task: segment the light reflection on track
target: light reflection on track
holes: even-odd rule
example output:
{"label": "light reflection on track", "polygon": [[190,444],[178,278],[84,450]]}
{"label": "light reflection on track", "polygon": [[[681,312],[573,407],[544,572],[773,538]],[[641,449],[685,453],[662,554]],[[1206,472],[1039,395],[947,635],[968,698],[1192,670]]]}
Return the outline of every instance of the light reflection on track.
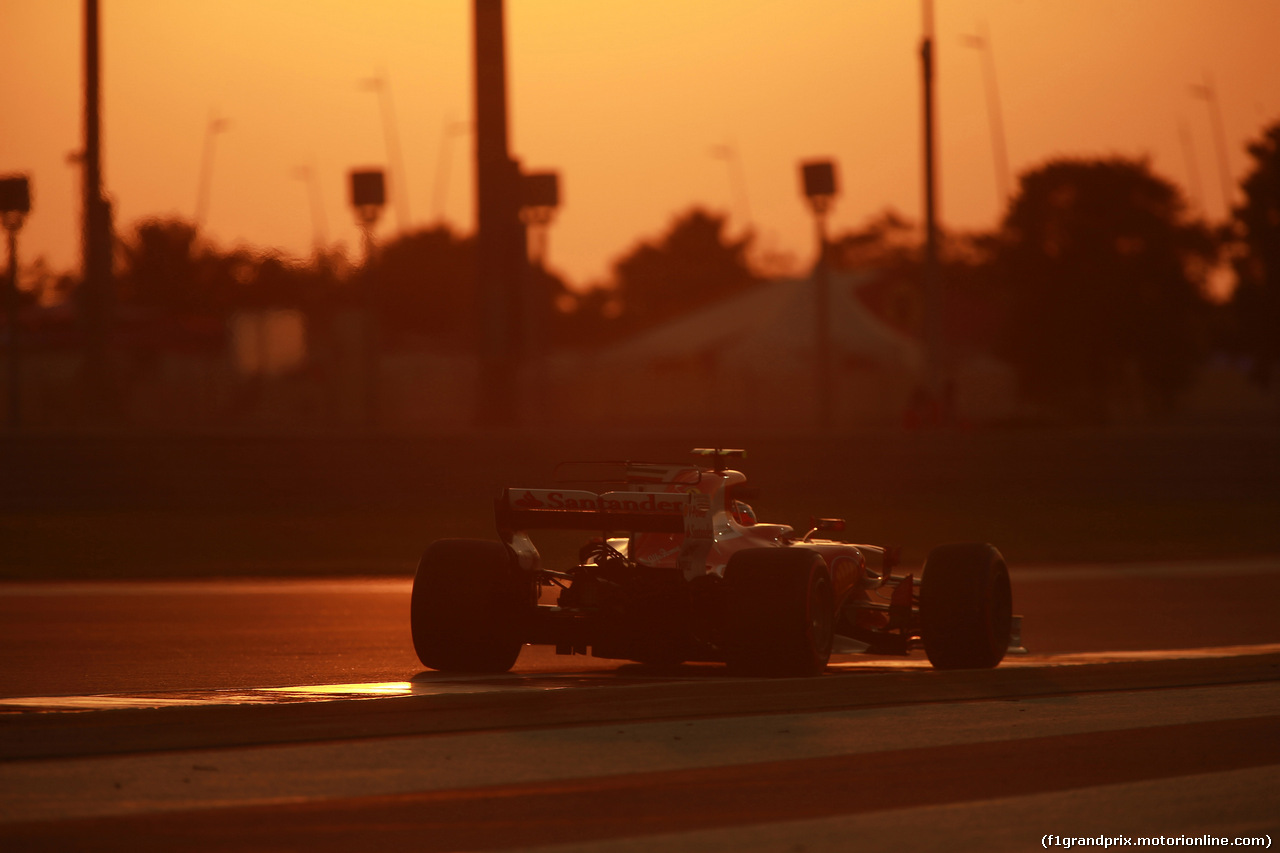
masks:
{"label": "light reflection on track", "polygon": [[[18,697],[0,699],[0,713],[83,711],[210,705],[262,705],[456,694],[519,693],[684,682],[706,682],[711,679],[730,680],[721,667],[685,667],[673,674],[635,675],[609,671],[598,673],[512,673],[500,675],[452,675],[424,672],[407,681],[311,685],[258,688],[70,696]],[[1006,659],[1000,668],[1015,669],[1066,667],[1096,664],[1225,658],[1280,653],[1280,643],[1206,648],[1023,656]],[[931,671],[924,658],[892,659],[850,656],[831,662],[824,678],[843,677],[889,672]]]}

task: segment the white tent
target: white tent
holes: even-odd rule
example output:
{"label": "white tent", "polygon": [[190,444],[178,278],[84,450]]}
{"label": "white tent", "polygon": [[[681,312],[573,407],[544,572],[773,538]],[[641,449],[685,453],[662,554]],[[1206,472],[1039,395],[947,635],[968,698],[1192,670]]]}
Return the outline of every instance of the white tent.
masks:
{"label": "white tent", "polygon": [[[592,421],[644,425],[740,425],[774,428],[806,428],[817,424],[817,355],[818,322],[814,281],[807,279],[768,282],[684,316],[600,352],[584,364],[564,365],[587,386],[571,396],[588,404],[578,407],[565,400],[576,418]],[[855,293],[866,276],[832,274],[829,285],[829,322],[834,423],[840,425],[895,422],[900,420],[912,390],[918,385],[924,362],[919,345],[876,318]]]}

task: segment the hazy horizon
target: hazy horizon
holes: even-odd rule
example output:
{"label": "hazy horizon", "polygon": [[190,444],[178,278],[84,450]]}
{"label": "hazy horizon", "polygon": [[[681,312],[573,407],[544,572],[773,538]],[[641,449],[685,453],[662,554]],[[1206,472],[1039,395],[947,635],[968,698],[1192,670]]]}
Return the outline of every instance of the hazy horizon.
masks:
{"label": "hazy horizon", "polygon": [[[559,170],[564,201],[550,232],[549,266],[580,288],[607,279],[611,262],[638,242],[666,230],[674,215],[696,205],[729,215],[731,232],[754,227],[758,250],[788,254],[801,266],[812,257],[812,225],[799,191],[797,163],[816,156],[836,160],[842,189],[830,220],[833,232],[853,228],[888,207],[915,221],[921,218],[919,58],[921,3],[904,0],[816,0],[799,8],[782,0],[618,3],[577,0],[507,0],[510,149],[528,170]],[[214,136],[204,234],[219,246],[249,245],[306,257],[317,238],[358,251],[358,232],[346,199],[348,170],[368,165],[391,167],[391,199],[379,230],[382,237],[443,221],[462,233],[473,230],[471,2],[410,3],[291,2],[106,0],[102,5],[104,182],[122,235],[146,216],[194,218],[210,121],[226,121]],[[1210,74],[1221,110],[1232,191],[1251,165],[1243,148],[1280,115],[1280,76],[1274,73],[1272,42],[1280,31],[1280,4],[1265,0],[1134,0],[1121,4],[1099,0],[941,0],[936,6],[940,216],[945,228],[990,229],[1000,217],[984,61],[993,58],[1012,178],[1057,156],[1147,156],[1156,172],[1183,188],[1194,208],[1219,221],[1224,213],[1222,165],[1206,100],[1194,91]],[[0,100],[7,131],[0,139],[0,173],[29,173],[35,204],[20,239],[24,264],[43,256],[58,271],[79,265],[79,180],[68,155],[82,146],[82,2],[0,0],[6,25],[0,31]],[[988,55],[966,41],[984,26],[990,38]],[[393,151],[398,141],[408,194],[402,194]],[[322,205],[313,210],[307,170],[313,170]]]}

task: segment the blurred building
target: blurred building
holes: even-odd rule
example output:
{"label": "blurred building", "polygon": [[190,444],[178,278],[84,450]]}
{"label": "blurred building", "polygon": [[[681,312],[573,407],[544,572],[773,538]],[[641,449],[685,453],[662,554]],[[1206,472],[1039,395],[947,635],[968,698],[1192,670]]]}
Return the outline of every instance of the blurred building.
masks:
{"label": "blurred building", "polygon": [[[805,429],[818,422],[817,395],[815,290],[811,279],[767,281],[739,295],[690,313],[597,353],[559,357],[549,370],[557,397],[551,409],[575,423],[644,427],[679,426]],[[834,427],[899,424],[913,389],[919,385],[924,365],[921,345],[876,317],[856,294],[868,277],[854,274],[831,276],[830,321]]]}

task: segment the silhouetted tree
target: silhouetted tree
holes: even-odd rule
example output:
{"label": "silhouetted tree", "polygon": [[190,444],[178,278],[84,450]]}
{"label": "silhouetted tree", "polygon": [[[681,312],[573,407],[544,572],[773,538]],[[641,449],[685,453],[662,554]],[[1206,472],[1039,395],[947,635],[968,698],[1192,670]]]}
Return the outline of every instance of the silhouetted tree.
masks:
{"label": "silhouetted tree", "polygon": [[68,272],[58,272],[53,269],[45,257],[39,256],[26,269],[20,270],[19,291],[19,302],[21,306],[42,305],[54,305],[66,302],[72,297],[77,284],[75,276]]}
{"label": "silhouetted tree", "polygon": [[147,219],[137,225],[131,238],[122,244],[122,267],[117,277],[116,296],[119,303],[176,312],[223,313],[229,306],[235,281],[230,266],[221,262],[200,242],[195,225],[178,219]]}
{"label": "silhouetted tree", "polygon": [[614,264],[616,294],[621,306],[620,324],[631,330],[644,328],[739,292],[758,282],[747,261],[751,235],[732,241],[724,236],[726,218],[696,208],[678,217],[666,233],[657,242],[642,242]]}
{"label": "silhouetted tree", "polygon": [[341,298],[343,289],[350,287],[351,269],[344,255],[336,251],[328,254],[322,253],[305,262],[274,252],[249,254],[250,271],[241,282],[236,307],[297,308],[314,315],[322,315],[330,311]]}
{"label": "silhouetted tree", "polygon": [[589,349],[605,345],[616,340],[631,330],[622,319],[621,305],[616,290],[611,287],[598,285],[581,292],[566,292],[555,307],[551,317],[550,336],[553,348]]}
{"label": "silhouetted tree", "polygon": [[[895,329],[919,339],[923,337],[924,303],[923,228],[892,210],[885,210],[856,229],[836,235],[832,241],[832,260],[834,267],[871,276],[858,286],[857,294],[872,312]],[[952,356],[992,350],[1004,307],[998,288],[994,285],[989,267],[996,240],[991,233],[942,232],[940,244],[943,331],[947,352]]]}
{"label": "silhouetted tree", "polygon": [[885,210],[857,228],[833,235],[830,241],[830,262],[834,268],[872,277],[872,281],[864,283],[859,289],[859,296],[879,318],[900,331],[918,337],[921,333],[922,303],[922,229],[893,210]]}
{"label": "silhouetted tree", "polygon": [[1188,220],[1183,199],[1175,187],[1152,173],[1147,162],[1114,158],[1094,160],[1064,159],[1053,161],[1022,176],[1020,190],[1006,217],[993,271],[1007,290],[1010,312],[1006,351],[1030,397],[1062,406],[1076,417],[1104,419],[1115,391],[1136,377],[1153,408],[1168,408],[1186,384],[1203,351],[1204,281],[1215,253],[1212,237],[1203,225]]}
{"label": "silhouetted tree", "polygon": [[[445,225],[405,234],[384,246],[377,253],[368,279],[356,275],[351,284],[355,289],[371,286],[376,290],[382,331],[390,344],[415,337],[431,347],[446,350],[471,349],[475,335],[475,306],[476,272],[474,238],[457,236]],[[359,292],[351,294],[358,301],[364,297]]]}
{"label": "silhouetted tree", "polygon": [[573,292],[559,274],[545,266],[534,264],[528,268],[525,286],[526,299],[523,308],[527,316],[527,337],[523,345],[527,351],[545,353],[555,349],[581,346],[588,343],[582,335],[590,336],[590,329],[582,322],[589,318],[579,295]]}
{"label": "silhouetted tree", "polygon": [[1261,385],[1271,384],[1280,362],[1280,121],[1264,130],[1261,138],[1247,146],[1253,161],[1253,168],[1242,184],[1246,202],[1234,211],[1235,231],[1242,249],[1234,262],[1238,284],[1233,294],[1232,305],[1239,345],[1253,361],[1252,377]]}
{"label": "silhouetted tree", "polygon": [[270,309],[300,309],[310,314],[323,313],[337,297],[344,264],[339,256],[323,256],[306,264],[275,252],[264,252],[245,247],[223,252],[201,239],[194,224],[178,219],[147,219],[135,226],[133,233],[120,247],[120,268],[116,283],[116,300],[122,309],[143,309],[169,315],[192,314],[224,318],[235,311]]}
{"label": "silhouetted tree", "polygon": [[574,294],[570,308],[557,312],[553,320],[556,330],[553,334],[557,347],[573,349],[590,349],[608,345],[633,331],[621,318],[621,305],[612,287],[596,286],[584,292]]}
{"label": "silhouetted tree", "polygon": [[220,318],[236,311],[270,308],[296,308],[311,312],[322,311],[336,298],[343,265],[339,257],[323,256],[307,264],[274,252],[264,252],[244,247],[224,252],[201,239],[195,225],[179,219],[148,219],[137,224],[131,237],[123,242],[116,294],[121,307],[142,308],[166,314],[193,314]]}
{"label": "silhouetted tree", "polygon": [[922,229],[892,209],[886,209],[866,222],[862,227],[836,235],[831,240],[832,263],[839,268],[864,270],[869,269],[881,271],[910,268],[919,263]]}

